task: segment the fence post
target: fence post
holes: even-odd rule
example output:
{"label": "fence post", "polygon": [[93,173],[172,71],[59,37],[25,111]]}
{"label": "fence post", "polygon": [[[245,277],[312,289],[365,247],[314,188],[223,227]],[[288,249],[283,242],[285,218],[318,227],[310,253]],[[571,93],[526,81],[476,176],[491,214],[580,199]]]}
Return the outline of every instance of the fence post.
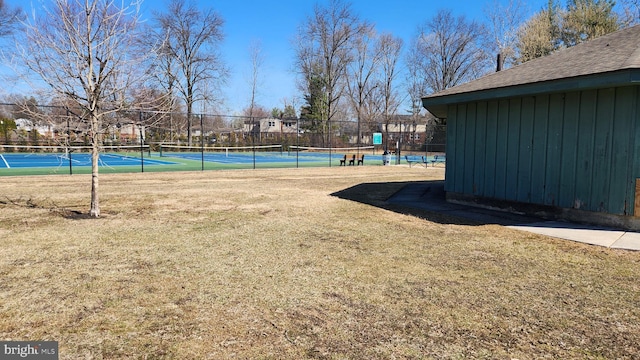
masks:
{"label": "fence post", "polygon": [[[255,171],[256,167],[256,159],[255,140],[255,117],[251,117],[252,125],[252,134],[253,134],[252,139],[252,143],[253,161],[253,168]],[[260,135],[260,140],[261,138],[261,129],[259,129]]]}
{"label": "fence post", "polygon": [[333,166],[332,165],[332,137],[333,137],[331,124],[331,120],[329,119],[326,121],[328,122],[329,146],[329,167]]}
{"label": "fence post", "polygon": [[143,128],[142,124],[143,120],[143,116],[142,111],[139,111],[139,128],[138,130],[140,134],[140,144],[141,164],[141,172],[144,173],[144,145]]}

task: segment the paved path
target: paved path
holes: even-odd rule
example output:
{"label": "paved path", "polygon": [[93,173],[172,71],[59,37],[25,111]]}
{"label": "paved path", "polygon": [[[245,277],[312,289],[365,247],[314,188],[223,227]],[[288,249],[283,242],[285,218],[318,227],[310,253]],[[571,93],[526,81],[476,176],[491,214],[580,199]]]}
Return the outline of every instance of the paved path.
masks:
{"label": "paved path", "polygon": [[486,209],[465,205],[449,203],[445,200],[444,181],[429,181],[409,184],[389,199],[389,203],[412,207],[486,224],[497,224],[518,230],[531,232],[548,236],[612,248],[640,251],[640,233],[630,232],[622,230],[598,227],[558,221],[548,221],[536,217]]}

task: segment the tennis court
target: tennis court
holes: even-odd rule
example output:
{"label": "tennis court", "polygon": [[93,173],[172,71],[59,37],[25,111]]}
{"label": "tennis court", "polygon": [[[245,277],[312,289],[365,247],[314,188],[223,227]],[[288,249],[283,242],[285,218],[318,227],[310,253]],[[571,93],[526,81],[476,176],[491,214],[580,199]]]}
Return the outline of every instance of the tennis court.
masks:
{"label": "tennis court", "polygon": [[[2,145],[0,152],[0,175],[21,175],[67,173],[89,173],[91,169],[91,152],[89,147],[77,146],[67,148],[63,146],[36,146]],[[119,172],[144,171],[144,166],[149,170],[154,168],[159,169],[172,166],[176,163],[167,159],[151,158],[149,146],[122,146],[116,147],[109,146],[103,148],[99,156],[98,166],[108,172]]]}
{"label": "tennis court", "polygon": [[[231,169],[295,167],[338,166],[345,155],[365,154],[365,165],[378,164],[381,157],[375,154],[375,147],[345,148],[317,148],[293,146],[274,145],[266,145],[243,147],[194,147],[163,145],[157,145],[152,148],[148,145],[141,146],[104,146],[99,156],[99,168],[107,172],[185,171]],[[91,158],[90,147],[48,147],[3,145],[0,151],[0,175],[18,175],[67,173],[88,173],[91,169]]]}
{"label": "tennis court", "polygon": [[[67,166],[71,163],[72,166],[91,166],[91,154],[87,153],[66,154],[62,153],[0,153],[0,169],[23,168],[43,168]],[[143,159],[138,156],[132,156],[115,153],[105,153],[99,155],[99,166],[111,167],[124,166],[130,166],[153,165],[170,165],[175,163],[169,161],[149,159]]]}
{"label": "tennis court", "polygon": [[172,146],[162,145],[158,154],[163,158],[185,159],[189,160],[211,162],[223,164],[236,164],[240,165],[256,163],[261,164],[292,164],[301,162],[308,164],[318,163],[319,165],[332,163],[337,165],[345,154],[373,154],[374,149],[372,146],[356,148],[315,148],[291,146],[285,151],[282,145],[269,145],[250,147],[228,147],[208,148]]}

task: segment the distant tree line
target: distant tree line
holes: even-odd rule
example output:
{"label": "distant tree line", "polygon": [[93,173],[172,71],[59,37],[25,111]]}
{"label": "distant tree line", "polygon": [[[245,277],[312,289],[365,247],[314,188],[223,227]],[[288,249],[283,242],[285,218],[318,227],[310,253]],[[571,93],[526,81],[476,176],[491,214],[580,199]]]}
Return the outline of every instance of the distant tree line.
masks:
{"label": "distant tree line", "polygon": [[[490,72],[514,66],[637,23],[640,18],[638,0],[622,1],[617,9],[613,0],[569,0],[564,8],[555,0],[549,0],[548,5],[525,20],[526,3],[519,0],[512,0],[505,5],[495,0],[485,8],[486,22],[470,20],[447,9],[441,10],[418,26],[415,36],[408,45],[391,34],[377,33],[374,25],[358,17],[348,2],[332,0],[325,6],[316,5],[313,12],[300,26],[295,43],[296,55],[295,64],[300,76],[299,88],[303,99],[299,117],[316,120],[314,130],[323,133],[331,131],[327,123],[336,117],[357,119],[364,127],[372,128],[383,124],[399,112],[407,112],[417,117],[422,111],[421,97],[476,79]],[[403,104],[410,104],[407,109],[400,108]]]}

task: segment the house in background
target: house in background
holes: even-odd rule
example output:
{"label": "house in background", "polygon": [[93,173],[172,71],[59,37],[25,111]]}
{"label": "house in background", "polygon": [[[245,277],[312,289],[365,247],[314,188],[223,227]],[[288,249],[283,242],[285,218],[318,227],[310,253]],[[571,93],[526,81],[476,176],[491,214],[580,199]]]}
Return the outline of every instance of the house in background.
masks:
{"label": "house in background", "polygon": [[263,118],[258,120],[248,120],[244,121],[243,132],[246,134],[252,134],[260,138],[280,138],[284,136],[295,136],[298,130],[297,129],[298,124],[296,119]]}
{"label": "house in background", "polygon": [[28,119],[20,118],[15,120],[16,128],[17,131],[31,132],[35,130],[39,136],[46,138],[53,138],[54,134],[53,127],[51,124],[38,124],[34,121]]}
{"label": "house in background", "polygon": [[421,140],[423,143],[425,139],[424,139],[427,128],[426,119],[420,118],[418,122],[410,115],[396,115],[387,123],[380,123],[381,132],[388,135],[388,140],[394,142],[399,140],[404,144],[420,144]]}
{"label": "house in background", "polygon": [[634,26],[593,40],[438,93],[423,98],[423,106],[436,116],[447,120],[447,156],[445,186],[448,200],[522,210],[570,220],[640,230],[640,26]]}
{"label": "house in background", "polygon": [[411,115],[395,115],[386,122],[379,123],[379,131],[383,133],[386,141],[390,144],[389,148],[395,149],[398,145],[402,144],[405,149],[410,146],[414,150],[437,152],[444,152],[444,144],[445,126],[438,123],[431,113],[415,117]]}

